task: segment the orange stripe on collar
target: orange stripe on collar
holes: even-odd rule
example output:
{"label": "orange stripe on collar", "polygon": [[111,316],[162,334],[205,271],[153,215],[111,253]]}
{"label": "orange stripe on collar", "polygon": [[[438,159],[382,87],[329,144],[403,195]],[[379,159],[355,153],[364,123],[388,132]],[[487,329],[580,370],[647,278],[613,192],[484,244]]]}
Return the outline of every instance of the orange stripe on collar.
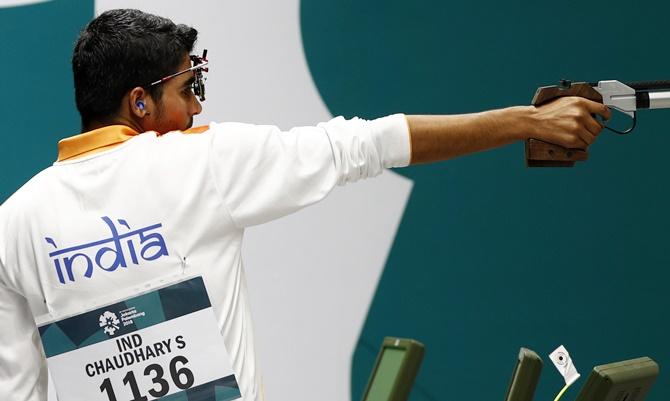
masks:
{"label": "orange stripe on collar", "polygon": [[[121,125],[111,125],[60,140],[58,144],[58,162],[68,160],[90,155],[111,149],[138,135],[138,132],[127,126]],[[200,134],[210,129],[209,124],[191,128],[185,131],[181,131],[182,134]]]}
{"label": "orange stripe on collar", "polygon": [[120,144],[139,134],[129,127],[121,125],[113,125],[83,133],[78,135],[63,139],[58,144],[58,157],[57,161],[64,161],[96,153],[107,150]]}
{"label": "orange stripe on collar", "polygon": [[204,125],[203,126],[193,127],[182,132],[185,134],[200,134],[210,129],[209,125]]}

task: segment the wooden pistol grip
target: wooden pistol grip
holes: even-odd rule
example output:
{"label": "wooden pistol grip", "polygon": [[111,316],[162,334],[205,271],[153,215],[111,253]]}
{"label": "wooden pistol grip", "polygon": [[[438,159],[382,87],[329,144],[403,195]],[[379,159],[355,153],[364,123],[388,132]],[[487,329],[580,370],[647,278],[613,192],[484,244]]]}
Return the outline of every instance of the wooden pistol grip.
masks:
{"label": "wooden pistol grip", "polygon": [[588,159],[588,152],[581,149],[570,149],[538,140],[532,139],[528,139],[525,144],[526,154],[526,163],[528,167],[573,167],[576,161],[584,161]]}
{"label": "wooden pistol grip", "polygon": [[[525,144],[526,165],[529,167],[573,167],[576,161],[583,161],[588,159],[588,151],[581,149],[569,149],[535,139],[528,139]],[[540,87],[536,92],[531,104],[535,106],[539,106],[550,101],[560,97],[571,96],[578,96],[602,103],[602,96],[590,85],[586,83],[574,83],[568,88],[564,88],[557,86]]]}

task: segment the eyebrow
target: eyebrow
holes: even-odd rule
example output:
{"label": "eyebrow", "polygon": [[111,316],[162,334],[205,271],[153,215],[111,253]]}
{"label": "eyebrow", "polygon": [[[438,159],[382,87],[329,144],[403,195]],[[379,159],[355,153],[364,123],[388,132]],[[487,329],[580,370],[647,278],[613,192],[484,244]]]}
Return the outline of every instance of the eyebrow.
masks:
{"label": "eyebrow", "polygon": [[182,84],[182,88],[189,87],[187,86],[192,86],[192,85],[195,81],[195,76],[192,76]]}

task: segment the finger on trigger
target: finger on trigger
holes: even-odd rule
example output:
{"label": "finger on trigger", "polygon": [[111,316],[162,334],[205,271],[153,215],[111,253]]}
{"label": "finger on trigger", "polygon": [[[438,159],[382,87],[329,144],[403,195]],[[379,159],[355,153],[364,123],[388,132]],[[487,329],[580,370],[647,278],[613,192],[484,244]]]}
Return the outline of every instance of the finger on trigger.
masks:
{"label": "finger on trigger", "polygon": [[587,103],[586,103],[588,111],[593,114],[597,114],[601,116],[606,121],[611,118],[611,110],[607,106],[602,103],[594,101],[587,99]]}
{"label": "finger on trigger", "polygon": [[606,117],[606,121],[610,120],[612,115],[612,113],[611,109],[607,106],[605,106]]}

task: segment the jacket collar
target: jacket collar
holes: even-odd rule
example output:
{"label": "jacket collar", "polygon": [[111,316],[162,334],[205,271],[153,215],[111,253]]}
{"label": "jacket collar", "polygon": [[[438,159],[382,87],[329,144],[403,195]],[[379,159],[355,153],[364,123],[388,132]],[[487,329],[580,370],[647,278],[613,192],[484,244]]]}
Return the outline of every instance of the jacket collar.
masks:
{"label": "jacket collar", "polygon": [[[67,138],[60,140],[58,144],[58,157],[57,162],[72,160],[81,157],[90,155],[111,149],[140,134],[128,126],[122,125],[110,125]],[[185,131],[177,131],[183,134],[200,134],[210,129],[208,124],[191,128]],[[157,132],[152,133],[159,135]]]}
{"label": "jacket collar", "polygon": [[58,144],[58,162],[69,160],[93,154],[110,149],[138,135],[138,133],[130,127],[122,125],[111,125],[60,140]]}

